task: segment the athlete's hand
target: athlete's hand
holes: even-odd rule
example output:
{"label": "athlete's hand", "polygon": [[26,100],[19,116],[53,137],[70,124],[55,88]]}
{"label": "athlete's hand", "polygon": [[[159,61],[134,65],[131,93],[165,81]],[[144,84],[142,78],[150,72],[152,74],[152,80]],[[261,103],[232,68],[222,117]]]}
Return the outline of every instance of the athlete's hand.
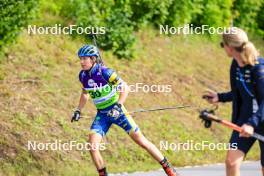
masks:
{"label": "athlete's hand", "polygon": [[202,97],[202,98],[208,100],[206,101],[212,104],[218,103],[219,99],[217,92],[216,92],[212,90],[209,90],[205,91],[205,93]]}
{"label": "athlete's hand", "polygon": [[242,129],[242,130],[240,134],[240,137],[248,137],[252,136],[254,132],[254,129],[251,125],[245,124],[241,127]]}
{"label": "athlete's hand", "polygon": [[71,122],[76,121],[78,121],[81,117],[81,115],[80,117],[81,113],[79,109],[76,109],[73,114],[71,120]]}
{"label": "athlete's hand", "polygon": [[107,113],[107,116],[117,118],[121,115],[122,111],[121,106],[122,108],[122,105],[118,103],[116,104],[115,104],[111,110]]}

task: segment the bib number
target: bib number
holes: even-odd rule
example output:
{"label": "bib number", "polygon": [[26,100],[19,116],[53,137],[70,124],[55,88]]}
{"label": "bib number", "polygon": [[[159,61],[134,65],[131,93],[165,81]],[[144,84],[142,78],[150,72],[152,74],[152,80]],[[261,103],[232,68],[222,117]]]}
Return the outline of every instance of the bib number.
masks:
{"label": "bib number", "polygon": [[95,97],[100,97],[101,95],[102,94],[98,91],[92,92],[93,91],[89,92],[90,95],[92,99],[97,98]]}

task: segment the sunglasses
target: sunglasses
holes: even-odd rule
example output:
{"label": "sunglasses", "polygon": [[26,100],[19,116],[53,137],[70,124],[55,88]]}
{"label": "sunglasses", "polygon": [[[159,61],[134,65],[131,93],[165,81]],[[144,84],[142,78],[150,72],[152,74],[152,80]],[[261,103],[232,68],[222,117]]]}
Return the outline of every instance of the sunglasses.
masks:
{"label": "sunglasses", "polygon": [[222,48],[224,48],[224,44],[225,46],[224,42],[220,42],[221,49]]}

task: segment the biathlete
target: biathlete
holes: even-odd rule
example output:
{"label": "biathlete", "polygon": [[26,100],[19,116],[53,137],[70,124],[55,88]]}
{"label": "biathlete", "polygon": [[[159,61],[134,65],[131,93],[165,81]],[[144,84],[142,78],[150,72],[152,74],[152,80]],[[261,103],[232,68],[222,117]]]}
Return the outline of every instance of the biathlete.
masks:
{"label": "biathlete", "polygon": [[[107,133],[112,124],[114,124],[124,129],[135,142],[149,153],[154,159],[160,163],[168,176],[178,176],[176,172],[166,158],[161,153],[154,144],[147,140],[141,132],[138,126],[134,121],[123,105],[128,95],[128,87],[124,81],[118,76],[116,72],[102,64],[98,49],[92,45],[85,45],[78,50],[78,55],[82,69],[79,74],[79,79],[83,87],[78,106],[73,115],[71,121],[78,121],[81,116],[81,112],[87,101],[89,94],[97,109],[97,113],[90,129],[89,142],[92,146],[97,146],[101,143],[102,139]],[[98,146],[89,151],[100,176],[108,176],[106,166],[101,155]]]}
{"label": "biathlete", "polygon": [[[224,93],[217,93],[209,90],[205,96],[210,103],[225,102],[232,102],[232,122],[242,127],[243,130],[240,134],[234,130],[230,139],[230,143],[237,144],[237,150],[231,149],[227,152],[226,161],[226,176],[240,176],[240,165],[244,158],[256,140],[254,137],[250,137],[254,131],[260,134],[264,135],[264,59],[260,57],[253,43],[250,42],[246,33],[241,28],[231,27],[227,32],[223,34],[223,40],[221,43],[221,47],[225,49],[226,54],[233,59],[230,71],[230,75],[231,91]],[[259,144],[261,151],[261,161],[263,176],[264,176],[264,143],[259,140]]]}

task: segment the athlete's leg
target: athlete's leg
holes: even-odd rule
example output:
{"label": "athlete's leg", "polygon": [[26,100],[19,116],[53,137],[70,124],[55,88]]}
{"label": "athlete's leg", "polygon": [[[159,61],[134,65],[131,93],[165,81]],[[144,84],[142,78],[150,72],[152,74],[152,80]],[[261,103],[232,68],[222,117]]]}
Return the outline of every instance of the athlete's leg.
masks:
{"label": "athlete's leg", "polygon": [[126,110],[124,107],[122,107],[123,115],[120,116],[120,117],[113,121],[114,123],[124,129],[136,143],[144,149],[157,161],[161,164],[164,170],[168,176],[175,176],[177,175],[176,171],[172,168],[170,164],[165,157],[164,157],[156,146],[144,137],[144,136],[140,131],[138,127],[130,115]]}
{"label": "athlete's leg", "polygon": [[105,164],[99,150],[100,147],[99,146],[102,140],[102,136],[100,134],[96,133],[91,133],[89,136],[89,142],[92,147],[91,148],[90,153],[93,161],[98,171],[99,170],[105,168]]}
{"label": "athlete's leg", "polygon": [[255,139],[251,137],[251,138],[240,137],[238,132],[234,131],[233,132],[230,140],[230,144],[232,145],[236,144],[237,147],[232,149],[228,150],[225,163],[226,165],[226,175],[229,176],[240,176],[240,166],[245,156],[252,146],[256,140]]}
{"label": "athlete's leg", "polygon": [[243,160],[245,155],[242,151],[238,150],[228,150],[225,163],[226,165],[226,175],[229,176],[240,176],[240,166]]}
{"label": "athlete's leg", "polygon": [[[262,175],[264,176],[264,142],[260,141],[259,142],[259,143],[261,154],[260,153],[261,159],[262,171]],[[263,134],[263,133],[264,132],[260,133]]]}
{"label": "athlete's leg", "polygon": [[161,153],[157,148],[156,146],[146,139],[142,133],[140,131],[137,125],[131,116],[127,111],[124,106],[121,107],[122,111],[122,115],[118,118],[112,122],[124,129],[136,143],[148,152],[153,158],[159,162],[164,159],[163,155]]}
{"label": "athlete's leg", "polygon": [[148,152],[153,158],[159,162],[161,162],[164,158],[164,157],[156,146],[151,142],[147,139],[146,140],[145,136],[139,131],[135,132],[131,132],[130,134],[130,137],[140,146]]}
{"label": "athlete's leg", "polygon": [[151,142],[147,139],[145,137],[139,130],[137,131],[131,130],[129,133],[130,137],[140,146],[148,152],[155,160],[159,162],[168,176],[174,176],[178,175],[177,173],[173,168],[166,158],[165,158],[157,147]]}
{"label": "athlete's leg", "polygon": [[103,136],[106,135],[106,134],[109,129],[111,125],[111,123],[108,118],[104,114],[98,113],[97,114],[93,123],[91,127],[91,132],[89,135],[89,142],[91,146],[90,153],[93,161],[98,171],[99,175],[100,176],[107,176],[107,173],[105,164],[100,152],[100,146]]}

